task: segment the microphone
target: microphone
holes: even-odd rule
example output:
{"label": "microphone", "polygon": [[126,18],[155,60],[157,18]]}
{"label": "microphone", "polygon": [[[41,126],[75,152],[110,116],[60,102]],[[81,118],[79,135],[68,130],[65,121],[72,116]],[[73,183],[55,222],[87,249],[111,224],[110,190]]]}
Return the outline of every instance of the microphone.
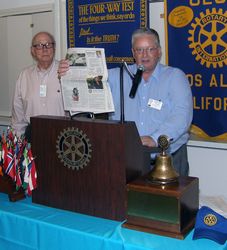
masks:
{"label": "microphone", "polygon": [[137,71],[135,75],[134,76],[132,83],[132,85],[129,95],[130,98],[134,98],[139,84],[140,84],[142,77],[142,75],[145,69],[143,65],[138,65]]}

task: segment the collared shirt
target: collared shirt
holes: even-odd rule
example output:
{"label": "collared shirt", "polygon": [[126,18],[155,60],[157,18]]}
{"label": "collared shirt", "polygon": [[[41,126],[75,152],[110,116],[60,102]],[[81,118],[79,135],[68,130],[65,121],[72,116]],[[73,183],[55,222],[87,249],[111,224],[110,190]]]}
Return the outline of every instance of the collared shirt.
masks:
{"label": "collared shirt", "polygon": [[[132,85],[132,80],[125,69],[123,81],[124,87],[124,99],[125,121],[135,121],[140,136],[150,136],[157,142],[158,137],[161,135],[167,135],[172,141],[168,151],[171,153],[175,152],[178,148],[187,142],[189,137],[188,131],[192,120],[193,112],[192,95],[189,83],[184,73],[179,69],[159,64],[158,64],[152,74],[147,81],[142,80],[138,87],[136,94],[134,98],[130,98],[129,95]],[[112,92],[115,108],[115,113],[111,113],[111,119],[116,120],[120,120],[120,77],[119,68],[109,69],[109,77],[108,81]],[[130,71],[135,74],[137,70],[136,64],[128,66]]]}
{"label": "collared shirt", "polygon": [[27,68],[21,72],[18,79],[16,83],[15,92],[13,101],[12,112],[12,127],[18,135],[24,134],[26,127],[30,121],[30,117],[40,115],[44,115],[65,116],[62,97],[61,88],[57,75],[58,65],[58,61],[54,60],[51,66],[46,70],[41,70],[35,65],[31,66]]}

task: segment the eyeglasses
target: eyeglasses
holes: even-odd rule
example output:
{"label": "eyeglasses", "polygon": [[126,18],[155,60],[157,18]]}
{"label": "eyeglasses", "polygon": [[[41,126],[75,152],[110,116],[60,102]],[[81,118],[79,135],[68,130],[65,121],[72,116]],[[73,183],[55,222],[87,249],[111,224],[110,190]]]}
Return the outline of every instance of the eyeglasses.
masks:
{"label": "eyeglasses", "polygon": [[31,45],[38,50],[41,50],[45,48],[48,49],[52,49],[53,48],[55,43],[48,43],[44,44],[40,43],[41,44],[37,44]]}
{"label": "eyeglasses", "polygon": [[149,47],[147,48],[135,48],[133,49],[136,53],[140,55],[144,53],[146,50],[146,53],[150,54],[155,51],[158,47]]}

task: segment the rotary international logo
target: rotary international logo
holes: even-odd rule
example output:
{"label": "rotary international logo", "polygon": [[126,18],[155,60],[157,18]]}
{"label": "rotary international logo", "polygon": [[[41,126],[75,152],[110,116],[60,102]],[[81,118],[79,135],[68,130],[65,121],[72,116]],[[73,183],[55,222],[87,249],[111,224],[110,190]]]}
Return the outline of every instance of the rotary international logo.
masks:
{"label": "rotary international logo", "polygon": [[224,12],[222,8],[217,11],[214,7],[212,10],[207,9],[206,13],[200,12],[200,18],[196,17],[191,25],[192,29],[189,30],[190,37],[187,39],[191,42],[189,47],[193,49],[192,53],[195,57],[196,61],[200,61],[201,65],[205,65],[209,69],[212,64],[213,68],[222,67],[227,64],[227,20],[227,11]]}
{"label": "rotary international logo", "polygon": [[75,170],[83,169],[90,162],[91,156],[91,151],[92,153],[90,141],[86,134],[82,131],[77,128],[67,128],[62,131],[58,137],[57,142],[56,140],[56,145],[58,157],[64,165],[65,166],[74,170],[77,169]]}
{"label": "rotary international logo", "polygon": [[214,226],[217,222],[217,217],[213,214],[207,214],[204,218],[204,223],[208,226]]}

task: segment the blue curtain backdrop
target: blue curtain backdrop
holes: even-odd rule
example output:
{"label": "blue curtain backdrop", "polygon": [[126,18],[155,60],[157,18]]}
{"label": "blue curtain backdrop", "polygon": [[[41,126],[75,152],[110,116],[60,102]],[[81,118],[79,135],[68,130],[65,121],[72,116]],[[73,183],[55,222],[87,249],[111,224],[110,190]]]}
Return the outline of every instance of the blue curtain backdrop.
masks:
{"label": "blue curtain backdrop", "polygon": [[122,0],[118,1],[108,0],[103,1],[99,0],[67,0],[66,4],[67,10],[67,29],[68,47],[91,47],[104,48],[105,50],[106,59],[108,68],[117,67],[123,60],[129,64],[134,63],[131,51],[131,35],[134,29],[148,26],[148,8],[149,2],[146,0]]}
{"label": "blue curtain backdrop", "polygon": [[227,140],[227,49],[227,4],[225,0],[214,1],[186,0],[177,1],[169,0],[165,0],[166,25],[167,37],[167,62],[169,65],[181,68],[187,75],[193,92],[194,114],[193,123],[191,131],[195,134],[211,140]]}

